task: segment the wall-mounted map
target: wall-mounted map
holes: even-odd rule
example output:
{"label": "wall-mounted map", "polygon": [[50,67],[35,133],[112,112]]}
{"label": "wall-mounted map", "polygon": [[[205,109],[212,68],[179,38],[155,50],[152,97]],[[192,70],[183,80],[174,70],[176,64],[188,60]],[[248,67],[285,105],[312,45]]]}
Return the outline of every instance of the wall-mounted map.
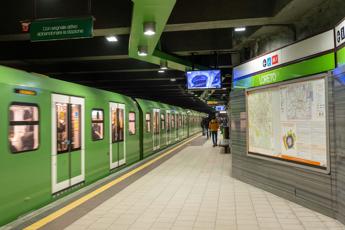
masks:
{"label": "wall-mounted map", "polygon": [[315,167],[327,169],[327,138],[326,115],[325,79],[317,79],[296,83],[256,90],[249,91],[247,95],[249,150],[249,154],[257,154],[268,157]]}

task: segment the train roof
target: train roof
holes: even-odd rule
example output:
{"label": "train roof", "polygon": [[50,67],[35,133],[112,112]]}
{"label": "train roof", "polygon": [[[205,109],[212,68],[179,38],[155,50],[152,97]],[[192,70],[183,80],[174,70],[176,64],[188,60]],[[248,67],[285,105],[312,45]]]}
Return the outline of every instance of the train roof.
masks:
{"label": "train roof", "polygon": [[115,96],[117,100],[130,101],[134,102],[132,98],[118,93],[103,90],[82,85],[51,78],[48,76],[43,75],[34,73],[30,73],[25,71],[15,69],[3,66],[0,65],[0,84],[14,85],[24,89],[31,89],[39,92],[42,90],[50,91],[53,93],[67,94],[76,96],[81,95],[85,96],[90,95],[104,96],[113,97]]}

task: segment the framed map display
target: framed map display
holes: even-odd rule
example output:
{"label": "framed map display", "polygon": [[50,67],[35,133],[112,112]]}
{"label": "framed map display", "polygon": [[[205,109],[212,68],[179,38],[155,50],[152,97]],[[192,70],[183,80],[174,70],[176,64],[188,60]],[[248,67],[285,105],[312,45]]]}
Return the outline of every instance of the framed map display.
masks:
{"label": "framed map display", "polygon": [[270,159],[278,160],[284,162],[310,167],[324,172],[329,169],[328,143],[327,139],[328,135],[326,101],[326,82],[325,78],[312,78],[312,79],[265,88],[249,90],[247,91],[248,141],[248,155]]}

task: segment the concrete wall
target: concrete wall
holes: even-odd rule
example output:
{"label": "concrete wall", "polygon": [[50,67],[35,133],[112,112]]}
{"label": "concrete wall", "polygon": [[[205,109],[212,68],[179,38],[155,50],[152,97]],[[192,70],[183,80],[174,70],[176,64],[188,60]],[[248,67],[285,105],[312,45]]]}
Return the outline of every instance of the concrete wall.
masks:
{"label": "concrete wall", "polygon": [[[336,24],[342,20],[345,16],[345,0],[326,0],[312,8],[311,8],[300,17],[294,19],[292,23],[296,29],[296,39],[300,40],[305,38],[325,31],[334,28]],[[258,36],[250,38],[252,41],[245,47],[250,50],[250,58],[253,58],[257,56],[274,50],[283,46],[289,45],[294,42],[295,36],[293,32],[286,27],[278,26],[273,27],[271,26],[266,26],[260,29],[261,31]]]}
{"label": "concrete wall", "polygon": [[302,39],[325,31],[334,28],[336,24],[340,22],[345,16],[345,0],[326,0],[321,4],[314,8],[312,8],[307,12],[305,13],[303,17],[298,20],[294,23],[297,29],[297,38]]}

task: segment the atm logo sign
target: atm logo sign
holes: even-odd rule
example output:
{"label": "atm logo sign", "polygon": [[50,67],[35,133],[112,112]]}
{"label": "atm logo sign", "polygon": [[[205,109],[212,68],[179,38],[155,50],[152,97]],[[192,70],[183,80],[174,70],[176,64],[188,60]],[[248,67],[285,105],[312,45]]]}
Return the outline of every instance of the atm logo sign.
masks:
{"label": "atm logo sign", "polygon": [[269,67],[270,67],[279,63],[279,57],[277,53],[276,55],[266,58],[262,61],[264,62],[262,63],[264,68]]}

